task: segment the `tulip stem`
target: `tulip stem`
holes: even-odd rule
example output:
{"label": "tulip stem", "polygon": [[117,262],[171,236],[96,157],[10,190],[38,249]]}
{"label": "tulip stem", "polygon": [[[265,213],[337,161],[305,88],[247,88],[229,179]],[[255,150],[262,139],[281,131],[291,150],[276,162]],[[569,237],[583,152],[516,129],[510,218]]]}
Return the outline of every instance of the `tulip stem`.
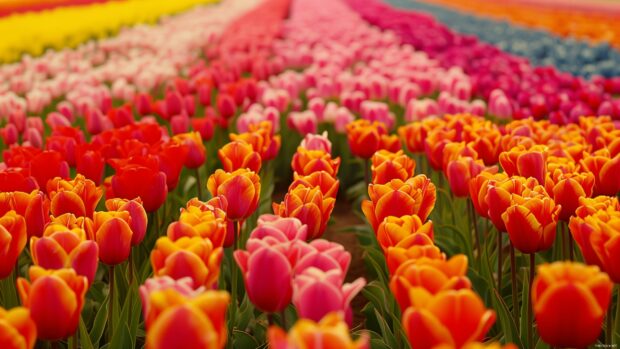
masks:
{"label": "tulip stem", "polygon": [[201,200],[202,200],[202,189],[200,177],[199,168],[196,168],[195,170],[195,174],[197,186],[197,191],[198,199]]}
{"label": "tulip stem", "polygon": [[478,252],[477,256],[476,256],[478,260],[480,260],[482,252],[481,244],[480,241],[479,234],[476,217],[476,213],[474,209],[472,200],[471,199],[467,199],[467,207],[470,219],[473,226],[473,231],[475,236],[475,240],[476,248]]}
{"label": "tulip stem", "polygon": [[513,314],[516,324],[520,323],[519,322],[519,301],[517,293],[517,279],[516,275],[517,271],[516,268],[517,268],[516,264],[515,251],[514,247],[511,241],[510,246],[510,254],[511,276],[512,295],[513,301]]}
{"label": "tulip stem", "polygon": [[[612,338],[617,338],[615,334],[619,332],[618,330],[618,326],[620,326],[620,287],[616,286],[616,313],[614,319],[614,324],[613,322],[614,327],[612,333]],[[613,304],[613,302],[610,302],[610,308]]]}
{"label": "tulip stem", "polygon": [[568,226],[566,222],[562,222],[563,228],[566,232],[566,236],[568,241],[569,251],[569,255],[570,261],[573,261],[574,259],[574,248],[573,244],[574,242],[572,236],[567,228]]}
{"label": "tulip stem", "polygon": [[535,271],[535,253],[530,253],[530,267],[529,290],[529,294],[528,298],[529,302],[528,307],[528,340],[529,348],[533,348],[533,313],[532,300],[531,302],[532,297],[532,293]]}
{"label": "tulip stem", "polygon": [[285,331],[289,329],[287,329],[286,316],[286,309],[283,309],[281,312],[282,323],[282,327]]}
{"label": "tulip stem", "polygon": [[130,284],[132,284],[134,279],[134,261],[132,248],[130,251],[128,262],[129,285]]}
{"label": "tulip stem", "polygon": [[73,349],[78,349],[79,331],[80,330],[76,330],[76,332],[73,337],[72,348]]}
{"label": "tulip stem", "polygon": [[498,231],[497,241],[498,257],[497,284],[498,291],[501,295],[502,284],[503,268],[503,251],[502,236],[502,232]]}
{"label": "tulip stem", "polygon": [[610,347],[613,343],[613,339],[612,341],[613,335],[613,327],[612,329],[613,323],[612,315],[613,309],[613,302],[610,302],[609,305],[606,318],[606,332],[605,330],[606,338],[606,343],[610,345]]}
{"label": "tulip stem", "polygon": [[[236,319],[236,313],[238,305],[237,302],[237,281],[238,277],[239,269],[233,259],[231,262],[231,267],[232,271],[231,276],[231,299],[230,326],[230,330],[231,336],[234,330]],[[239,226],[239,222],[234,220],[233,225],[233,236],[234,240],[233,247],[233,251],[238,249],[239,239],[238,240]]]}
{"label": "tulip stem", "polygon": [[115,294],[114,290],[115,286],[114,281],[114,265],[109,265],[109,293],[108,316],[108,321],[109,331],[108,336],[111,341],[114,331],[113,322],[113,314],[114,298]]}

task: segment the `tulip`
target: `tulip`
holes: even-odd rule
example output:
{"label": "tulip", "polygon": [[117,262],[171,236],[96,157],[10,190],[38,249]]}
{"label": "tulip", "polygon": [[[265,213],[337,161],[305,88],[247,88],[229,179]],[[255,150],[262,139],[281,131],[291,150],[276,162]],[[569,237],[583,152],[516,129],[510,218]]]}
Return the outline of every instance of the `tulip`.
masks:
{"label": "tulip", "polygon": [[56,151],[44,151],[30,159],[29,167],[30,169],[30,175],[35,178],[40,188],[47,188],[47,181],[56,177],[60,177],[64,179],[69,177],[69,166],[60,153]]}
{"label": "tulip", "polygon": [[567,222],[579,205],[579,199],[592,196],[595,179],[591,173],[565,173],[558,169],[550,173],[546,178],[545,185],[547,192],[551,194],[556,204],[561,205],[560,219]]}
{"label": "tulip", "polygon": [[396,135],[388,136],[388,130],[385,124],[376,121],[372,122],[364,119],[360,119],[347,124],[347,137],[350,149],[353,155],[366,159],[371,158],[374,153],[380,149],[384,149],[393,152],[400,150],[400,142]]}
{"label": "tulip", "polygon": [[431,120],[434,122],[444,122],[439,119],[426,119],[425,123],[418,122],[410,123],[404,126],[399,127],[398,134],[401,140],[408,150],[413,153],[420,153],[424,151],[425,140],[427,133],[427,129],[424,124],[428,124]]}
{"label": "tulip", "polygon": [[258,173],[261,167],[261,159],[260,154],[255,151],[254,150],[251,145],[244,142],[236,141],[228,143],[218,150],[218,157],[222,164],[223,169],[228,172],[232,172],[238,169],[246,169]]}
{"label": "tulip", "polygon": [[348,269],[351,261],[351,254],[345,250],[343,245],[322,239],[316,239],[309,243],[299,243],[294,246],[299,252],[298,259],[295,264],[295,274],[302,274],[306,269],[313,268],[319,269],[325,272],[332,270],[340,270],[342,275],[346,275]]}
{"label": "tulip", "polygon": [[142,303],[146,329],[148,329],[163,309],[161,307],[161,303],[151,305],[151,295],[159,291],[170,290],[189,299],[202,295],[207,290],[202,286],[195,289],[193,280],[188,277],[182,278],[178,280],[174,280],[168,276],[162,276],[147,279],[144,284],[140,286],[139,290]]}
{"label": "tulip", "polygon": [[155,169],[157,168],[165,175],[165,179],[168,191],[172,191],[177,187],[181,172],[186,162],[187,156],[189,152],[189,148],[181,144],[170,141],[165,143],[160,144],[158,149],[156,149],[157,154],[155,158],[157,162],[157,167],[149,166],[147,167]]}
{"label": "tulip", "polygon": [[207,291],[193,298],[188,298],[170,289],[151,293],[149,298],[150,306],[157,315],[153,319],[147,331],[146,347],[150,349],[189,348],[199,348],[218,349],[224,347],[227,339],[226,320],[226,313],[230,296],[224,291]]}
{"label": "tulip", "polygon": [[276,242],[305,241],[307,236],[307,226],[302,223],[298,218],[285,218],[269,214],[264,214],[258,217],[257,226],[251,233],[249,238],[254,239],[275,239]]}
{"label": "tulip", "polygon": [[546,149],[543,147],[535,146],[530,149],[526,149],[523,147],[516,147],[507,152],[500,153],[499,161],[505,172],[510,176],[517,175],[525,177],[533,177],[540,183],[544,183],[547,167],[546,163],[547,159]]}
{"label": "tulip", "polygon": [[48,340],[59,340],[72,336],[76,332],[84,302],[84,298],[88,288],[88,281],[86,277],[77,275],[73,269],[47,270],[37,266],[32,266],[29,271],[30,281],[20,277],[17,282],[17,288],[23,305],[30,310],[30,314],[37,327],[37,335],[39,339]]}
{"label": "tulip", "polygon": [[484,170],[480,173],[469,180],[469,195],[476,211],[481,217],[489,218],[489,207],[487,204],[486,197],[488,190],[490,181],[496,182],[505,180],[509,177],[504,173],[495,173],[491,170]]}
{"label": "tulip", "polygon": [[8,310],[8,311],[1,307],[0,308],[0,347],[8,349],[33,349],[36,343],[37,335],[37,330],[36,325],[30,316],[30,311],[27,309],[22,307],[18,307]]}
{"label": "tulip", "polygon": [[363,278],[356,279],[353,283],[347,284],[343,284],[344,278],[342,273],[339,269],[335,269],[325,272],[316,268],[309,268],[304,270],[301,274],[297,275],[294,281],[293,302],[301,318],[306,318],[315,321],[319,321],[325,316],[331,312],[338,311],[344,313],[349,325],[352,320],[352,312],[350,307],[350,303],[355,296],[367,284]]}
{"label": "tulip", "polygon": [[213,119],[210,117],[194,117],[190,119],[190,123],[192,127],[192,129],[200,134],[201,138],[204,142],[211,140],[214,134],[214,127],[215,127]]}
{"label": "tulip", "polygon": [[268,121],[262,121],[257,125],[253,124],[249,125],[248,132],[240,134],[235,134],[231,133],[229,136],[231,141],[241,141],[250,144],[254,150],[260,154],[263,162],[275,158],[279,151],[281,144],[281,139],[279,135],[274,135],[273,133],[275,125]]}
{"label": "tulip", "polygon": [[349,336],[349,329],[347,325],[343,320],[342,315],[337,313],[330,313],[323,317],[318,323],[308,319],[301,319],[296,322],[294,326],[290,329],[288,334],[278,327],[270,327],[268,331],[268,340],[270,348],[286,349],[301,348],[345,349],[370,349],[368,336],[364,334],[360,338],[355,341]]}
{"label": "tulip", "polygon": [[[450,161],[447,165],[446,175],[451,189],[456,197],[465,197],[469,195],[469,184],[472,179],[486,169],[483,162],[480,160],[476,160],[470,157],[461,157],[456,160]],[[497,172],[497,167],[486,170],[492,173]]]}
{"label": "tulip", "polygon": [[218,208],[210,207],[206,204],[198,206],[188,204],[186,208],[181,209],[181,214],[179,220],[170,224],[167,231],[167,236],[174,241],[184,236],[189,237],[197,236],[211,241],[215,247],[223,247],[227,232],[227,228],[226,215],[224,211]]}
{"label": "tulip", "polygon": [[426,291],[419,289],[413,289],[410,299],[415,300],[415,304],[407,309],[403,314],[402,323],[412,349],[434,348],[440,345],[448,345],[452,347],[460,348],[470,341],[481,341],[495,321],[495,311],[486,309],[483,302],[472,290],[466,289],[443,291],[434,296]]}
{"label": "tulip", "polygon": [[443,158],[444,154],[444,148],[449,144],[456,141],[456,130],[452,129],[452,130],[437,129],[427,135],[424,140],[424,150],[431,166],[435,170],[443,170],[444,166]]}
{"label": "tulip", "polygon": [[118,170],[112,178],[112,189],[115,196],[121,198],[131,200],[139,197],[142,201],[146,212],[154,212],[164,203],[168,190],[166,182],[166,175],[158,169],[151,168],[143,166],[136,166],[132,165]]}
{"label": "tulip", "polygon": [[218,169],[215,173],[210,176],[207,183],[207,186],[212,196],[221,196],[225,197],[228,204],[226,213],[229,220],[236,221],[247,219],[256,209],[259,201],[261,187],[260,178],[255,172],[244,169],[239,169],[232,172],[226,172]]}
{"label": "tulip", "polygon": [[419,175],[404,181],[399,179],[395,179],[385,184],[371,184],[368,189],[370,200],[364,200],[362,203],[362,211],[373,228],[376,233],[380,223],[388,216],[402,217],[402,216],[415,214],[419,216],[422,221],[425,221],[435,205],[436,197],[436,190],[434,184],[424,175]]}
{"label": "tulip", "polygon": [[[477,342],[469,342],[464,345],[461,349],[518,349],[518,347],[512,343],[504,345],[500,343],[496,342],[487,342],[483,343]],[[439,345],[433,348],[436,349],[450,349],[454,347],[450,345]]]}
{"label": "tulip", "polygon": [[206,150],[201,137],[200,133],[196,132],[190,132],[186,133],[176,134],[171,140],[188,148],[188,153],[184,163],[185,167],[192,169],[198,168],[205,162],[206,156]]}
{"label": "tulip", "polygon": [[289,127],[302,135],[314,134],[317,132],[318,120],[316,114],[311,110],[307,110],[303,112],[293,112],[289,113],[287,120],[287,124]]}
{"label": "tulip", "polygon": [[542,265],[538,267],[537,275],[532,286],[532,304],[536,319],[537,326],[541,339],[550,345],[558,347],[585,348],[596,342],[600,334],[604,317],[610,302],[613,285],[608,276],[595,266],[586,266],[578,263],[566,262],[554,262],[556,263]]}
{"label": "tulip", "polygon": [[336,177],[340,164],[340,158],[332,159],[330,154],[320,150],[308,150],[302,147],[299,147],[291,162],[291,166],[294,172],[298,173],[300,175],[306,176],[315,172],[324,171],[333,177]]}
{"label": "tulip", "polygon": [[100,151],[93,149],[88,145],[80,145],[76,150],[76,172],[83,175],[87,178],[91,180],[98,186],[101,184],[101,180],[105,169],[105,161]]}
{"label": "tulip", "polygon": [[56,216],[66,213],[72,213],[77,216],[83,216],[92,217],[94,211],[99,202],[103,193],[101,188],[97,187],[95,183],[78,173],[74,180],[63,180],[58,177],[48,181],[47,190],[48,194],[51,199],[51,213]]}
{"label": "tulip", "polygon": [[384,150],[379,150],[371,157],[371,163],[372,183],[377,184],[384,184],[394,179],[399,179],[404,181],[413,176],[416,164],[414,160],[409,157],[401,150],[394,153]]}
{"label": "tulip", "polygon": [[113,266],[121,263],[128,259],[131,249],[132,237],[133,233],[129,225],[130,217],[130,213],[126,211],[110,211],[108,212],[95,212],[93,220],[93,229],[95,236],[95,240],[99,247],[99,258],[104,263]]}
{"label": "tulip", "polygon": [[320,188],[316,187],[311,188],[301,185],[289,191],[285,196],[283,201],[279,204],[273,203],[273,207],[274,213],[282,217],[295,217],[308,226],[308,238],[312,239],[322,236],[326,228],[330,216],[333,210],[335,203],[335,199],[330,197],[324,197]]}
{"label": "tulip", "polygon": [[306,134],[299,146],[308,150],[318,150],[323,151],[326,153],[331,153],[332,145],[328,137],[327,131],[325,131],[321,134]]}
{"label": "tulip", "polygon": [[[234,254],[234,258],[242,272],[244,277],[245,285],[248,295],[253,304],[259,309],[266,312],[278,312],[283,310],[290,303],[292,295],[292,267],[286,255],[275,247],[264,244],[265,245],[251,251],[252,252],[237,250]],[[264,281],[269,279],[269,283]]]}
{"label": "tulip", "polygon": [[337,195],[339,187],[339,180],[335,178],[328,173],[324,171],[317,171],[305,176],[299,175],[296,171],[294,174],[294,180],[289,187],[289,192],[300,185],[310,188],[318,187],[325,198],[326,197],[330,197],[335,199]]}
{"label": "tulip", "polygon": [[219,93],[216,98],[216,102],[217,108],[221,116],[226,119],[230,119],[236,112],[237,107],[236,107],[234,98],[230,95],[225,93]]}
{"label": "tulip", "polygon": [[608,151],[602,150],[588,157],[584,158],[581,162],[582,167],[590,172],[592,172],[595,178],[594,191],[594,195],[604,195],[615,196],[620,190],[620,181],[617,180],[617,174],[620,169],[620,153],[613,157],[611,157]]}
{"label": "tulip", "polygon": [[131,200],[116,198],[107,200],[105,204],[107,210],[110,211],[128,212],[130,219],[128,220],[129,226],[132,232],[132,238],[131,242],[132,246],[136,246],[141,243],[145,236],[148,224],[148,218],[140,198]]}
{"label": "tulip", "polygon": [[0,245],[2,248],[0,251],[0,279],[4,279],[10,275],[14,268],[21,252],[26,245],[27,239],[26,223],[25,219],[14,211],[7,211],[0,219]]}
{"label": "tulip", "polygon": [[448,260],[427,258],[411,259],[401,264],[392,276],[390,283],[390,288],[399,304],[402,311],[404,311],[413,304],[410,298],[410,293],[412,288],[420,288],[434,295],[446,290],[471,289],[471,283],[466,275],[467,271],[467,257],[464,255],[456,255]]}
{"label": "tulip", "polygon": [[159,276],[167,275],[177,280],[184,277],[191,277],[196,287],[204,285],[205,287],[210,288],[214,285],[218,278],[222,254],[222,247],[215,248],[210,240],[199,238],[201,237],[183,237],[175,241],[167,237],[162,237],[157,240],[155,248],[152,250],[150,259],[153,267],[154,275]]}
{"label": "tulip", "polygon": [[0,192],[0,215],[4,215],[9,211],[14,210],[19,215],[25,218],[28,237],[37,236],[41,236],[45,226],[50,221],[49,208],[50,203],[43,192],[36,190],[30,193],[18,192]]}
{"label": "tulip", "polygon": [[555,205],[554,200],[547,196],[538,194],[540,195],[528,196],[512,195],[512,203],[501,216],[511,240],[513,246],[523,253],[531,254],[549,249],[554,243],[556,231],[556,226],[561,208],[561,206]]}
{"label": "tulip", "polygon": [[0,192],[11,192],[15,191],[26,192],[31,192],[34,190],[38,189],[38,185],[35,179],[28,174],[25,170],[17,168],[8,168],[0,171]]}
{"label": "tulip", "polygon": [[73,268],[78,275],[88,278],[89,285],[93,283],[97,269],[99,259],[98,255],[99,251],[98,245],[93,241],[85,240],[86,234],[83,230],[79,236],[67,228],[65,231],[55,231],[52,229],[47,229],[42,238],[34,237],[30,240],[30,248],[33,264],[41,267],[45,269],[52,269]]}
{"label": "tulip", "polygon": [[507,231],[502,215],[512,204],[512,195],[515,194],[519,195],[526,189],[536,189],[545,194],[544,188],[540,186],[535,178],[526,179],[522,177],[508,177],[508,178],[497,180],[489,180],[487,184],[487,192],[485,198],[485,203],[488,208],[488,216],[499,232],[503,232]]}
{"label": "tulip", "polygon": [[389,216],[384,219],[379,225],[376,233],[378,241],[385,253],[389,247],[393,247],[405,239],[412,235],[419,234],[424,234],[434,241],[433,225],[432,221],[422,222],[418,216],[414,214],[415,215],[407,215],[399,217]]}

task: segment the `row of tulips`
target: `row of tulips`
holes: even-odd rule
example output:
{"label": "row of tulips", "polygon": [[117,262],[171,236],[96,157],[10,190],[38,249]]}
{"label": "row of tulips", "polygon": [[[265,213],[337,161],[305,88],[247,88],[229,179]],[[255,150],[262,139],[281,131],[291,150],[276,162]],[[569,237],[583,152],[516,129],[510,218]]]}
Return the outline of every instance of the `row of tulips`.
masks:
{"label": "row of tulips", "polygon": [[555,123],[577,122],[579,117],[585,115],[607,115],[618,118],[617,99],[613,97],[620,87],[620,81],[616,78],[607,78],[593,77],[590,81],[559,71],[553,67],[533,67],[526,59],[506,53],[489,44],[482,43],[478,39],[453,32],[443,24],[428,16],[417,12],[400,10],[380,1],[369,2],[356,0],[350,0],[349,4],[358,11],[369,22],[385,30],[392,30],[403,43],[409,44],[436,60],[441,67],[458,67],[469,77],[470,95],[483,98],[491,109],[500,100],[507,110],[506,115],[516,119],[526,118],[532,116],[536,118],[548,118]]}
{"label": "row of tulips", "polygon": [[[495,18],[507,19],[513,23],[533,28],[543,28],[555,34],[567,37],[583,38],[595,43],[606,42],[616,47],[620,47],[619,33],[613,22],[614,15],[620,11],[616,4],[610,3],[606,4],[600,3],[568,3],[557,6],[552,2],[541,1],[537,2],[523,3],[512,1],[506,4],[493,4],[481,1],[467,2],[456,0],[435,0],[434,2],[449,7]],[[564,18],[566,21],[558,20]]]}

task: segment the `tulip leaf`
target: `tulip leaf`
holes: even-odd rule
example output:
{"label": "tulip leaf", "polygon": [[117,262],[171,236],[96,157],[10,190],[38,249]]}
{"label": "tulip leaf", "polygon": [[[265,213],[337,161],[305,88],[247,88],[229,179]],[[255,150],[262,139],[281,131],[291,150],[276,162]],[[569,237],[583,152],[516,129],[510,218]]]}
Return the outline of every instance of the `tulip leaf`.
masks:
{"label": "tulip leaf", "polygon": [[254,314],[252,305],[248,297],[246,293],[239,307],[236,326],[243,331],[248,327],[252,319]]}
{"label": "tulip leaf", "polygon": [[370,347],[374,349],[391,349],[393,348],[389,346],[380,339],[376,338],[372,338],[369,342],[370,342]]}
{"label": "tulip leaf", "polygon": [[123,322],[118,324],[117,328],[115,328],[115,332],[109,345],[110,348],[133,348],[134,346],[131,342],[130,344],[131,338],[130,331],[127,323]]}
{"label": "tulip leaf", "polygon": [[79,327],[80,342],[82,349],[95,349],[91,340],[91,338],[86,328],[86,326],[82,318],[80,318]]}
{"label": "tulip leaf", "polygon": [[365,260],[369,263],[371,267],[375,272],[380,281],[384,285],[388,286],[388,274],[387,267],[384,255],[376,249],[366,249],[365,254]]}
{"label": "tulip leaf", "polygon": [[[137,329],[138,322],[135,318],[139,318],[140,312],[135,310],[135,305],[138,301],[137,288],[134,283],[127,294],[117,321],[115,324],[114,332],[111,340],[112,348],[129,348],[134,347],[135,333]],[[128,327],[132,325],[132,329]]]}
{"label": "tulip leaf", "polygon": [[493,306],[497,314],[497,318],[499,319],[499,325],[501,329],[504,336],[505,341],[515,343],[519,349],[523,347],[521,340],[517,333],[518,330],[513,317],[508,307],[503,299],[496,289],[494,289]]}
{"label": "tulip leaf", "polygon": [[383,314],[390,312],[387,302],[387,298],[383,287],[376,280],[371,282],[362,289],[362,293],[374,306],[377,309]]}
{"label": "tulip leaf", "polygon": [[101,303],[94,320],[91,330],[89,334],[91,343],[94,343],[96,349],[99,345],[99,343],[103,335],[104,330],[107,323],[107,312],[109,300],[109,295],[105,297],[102,303]]}
{"label": "tulip leaf", "polygon": [[526,344],[528,339],[527,337],[528,331],[528,327],[533,326],[533,323],[530,323],[528,317],[527,317],[530,299],[529,301],[529,269],[525,269],[523,274],[522,281],[523,285],[522,290],[522,297],[519,311],[520,313],[520,322],[519,327],[522,342]]}
{"label": "tulip leaf", "polygon": [[234,344],[234,348],[245,349],[253,349],[259,347],[260,343],[252,336],[247,332],[235,329],[232,338],[229,337],[229,339],[232,339]]}
{"label": "tulip leaf", "polygon": [[375,315],[377,318],[381,331],[382,336],[384,339],[387,345],[391,348],[399,348],[396,338],[392,332],[389,326],[385,320],[377,310],[376,308],[375,311]]}

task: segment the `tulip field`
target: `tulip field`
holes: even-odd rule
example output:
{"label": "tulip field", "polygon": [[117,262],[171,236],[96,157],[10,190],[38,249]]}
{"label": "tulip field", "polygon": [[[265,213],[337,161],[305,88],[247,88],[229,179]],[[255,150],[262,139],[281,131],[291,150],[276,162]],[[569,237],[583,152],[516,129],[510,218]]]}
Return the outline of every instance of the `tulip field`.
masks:
{"label": "tulip field", "polygon": [[234,348],[309,349],[375,348],[384,349],[486,349],[617,348],[620,339],[620,181],[620,4],[612,1],[512,0],[233,0],[0,0],[0,349]]}

